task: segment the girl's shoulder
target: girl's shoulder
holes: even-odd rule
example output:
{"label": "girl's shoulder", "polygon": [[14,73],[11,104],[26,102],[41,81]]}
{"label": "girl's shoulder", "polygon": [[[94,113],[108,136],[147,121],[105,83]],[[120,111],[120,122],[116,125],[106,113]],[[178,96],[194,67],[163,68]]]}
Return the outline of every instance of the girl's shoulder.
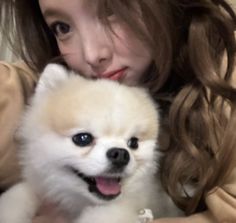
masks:
{"label": "girl's shoulder", "polygon": [[27,64],[20,60],[21,61],[13,62],[0,61],[0,77],[1,79],[8,78],[15,78],[19,75],[21,79],[22,77],[20,76],[22,76],[28,80],[34,82],[38,81],[37,80],[37,76],[36,73],[33,72]]}
{"label": "girl's shoulder", "polygon": [[18,145],[15,141],[14,135],[23,110],[24,110],[26,102],[28,98],[32,93],[36,82],[37,81],[36,76],[23,62],[12,63],[2,62],[0,60],[0,118],[0,127],[1,131],[0,144],[0,171],[0,189],[6,188],[15,182],[19,179],[19,167],[17,163],[17,158],[16,156]]}
{"label": "girl's shoulder", "polygon": [[236,222],[236,168],[234,168],[230,175],[228,180],[227,181],[224,185],[220,187],[216,187],[211,191],[210,191],[206,197],[206,201],[208,208],[210,211],[219,222]]}
{"label": "girl's shoulder", "polygon": [[14,95],[14,93],[19,93],[17,94],[23,93],[25,97],[29,97],[32,93],[35,85],[36,85],[37,81],[37,76],[23,61],[19,61],[14,63],[4,62],[6,61],[0,61],[0,92],[5,94],[7,93],[11,93],[9,94]]}

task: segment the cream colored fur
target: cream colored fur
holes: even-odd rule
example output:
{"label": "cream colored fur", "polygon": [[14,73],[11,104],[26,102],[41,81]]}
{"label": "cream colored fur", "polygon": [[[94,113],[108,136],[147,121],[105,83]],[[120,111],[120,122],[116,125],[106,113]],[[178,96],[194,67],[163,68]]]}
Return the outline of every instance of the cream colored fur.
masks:
{"label": "cream colored fur", "polygon": [[[38,208],[44,199],[58,204],[70,217],[73,223],[136,223],[138,211],[143,208],[151,208],[156,217],[176,215],[178,211],[161,188],[156,176],[159,155],[157,151],[157,138],[159,130],[158,110],[146,91],[140,88],[126,86],[107,80],[87,80],[71,72],[66,71],[62,66],[51,64],[46,67],[42,75],[31,103],[24,116],[19,134],[24,143],[20,152],[20,158],[23,169],[24,182],[13,187],[0,198],[0,223],[30,223]],[[122,168],[114,169],[107,154],[110,149],[117,148],[128,157],[127,162]],[[102,197],[96,192],[89,191],[89,184],[78,175],[77,171],[89,177],[101,176],[103,180],[101,184]],[[81,133],[88,133],[93,137],[91,143],[85,146],[78,146],[73,140],[73,136]],[[129,147],[129,141],[135,136],[138,140],[138,148]],[[120,193],[112,199],[103,193],[116,193],[108,190],[118,190],[120,186]],[[104,178],[122,178],[119,183],[111,181],[112,187]]]}

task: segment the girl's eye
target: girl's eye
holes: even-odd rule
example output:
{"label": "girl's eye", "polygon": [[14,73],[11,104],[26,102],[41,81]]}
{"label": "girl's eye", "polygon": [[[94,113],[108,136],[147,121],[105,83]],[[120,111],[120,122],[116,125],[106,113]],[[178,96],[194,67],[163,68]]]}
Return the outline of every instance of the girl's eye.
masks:
{"label": "girl's eye", "polygon": [[63,22],[54,22],[50,27],[52,31],[55,35],[59,37],[67,34],[71,31],[71,29],[69,25]]}
{"label": "girl's eye", "polygon": [[128,140],[127,144],[129,148],[134,149],[138,149],[139,144],[138,143],[139,139],[138,141],[138,138],[134,137],[132,137]]}
{"label": "girl's eye", "polygon": [[72,138],[73,143],[78,146],[82,147],[89,146],[94,141],[94,137],[89,133],[81,133],[74,135]]}

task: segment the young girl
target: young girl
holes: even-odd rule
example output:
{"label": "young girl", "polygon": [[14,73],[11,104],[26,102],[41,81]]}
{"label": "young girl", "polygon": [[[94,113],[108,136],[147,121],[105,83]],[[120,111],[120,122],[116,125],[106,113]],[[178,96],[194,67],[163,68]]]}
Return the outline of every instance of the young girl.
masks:
{"label": "young girl", "polygon": [[[160,138],[160,148],[166,153],[161,164],[161,178],[164,187],[179,207],[183,209],[188,217],[168,219],[156,219],[156,223],[166,222],[173,223],[184,222],[199,223],[236,222],[236,167],[235,163],[236,155],[236,136],[235,132],[236,122],[236,74],[234,70],[236,46],[234,32],[236,25],[236,17],[233,10],[225,0],[131,0],[127,1],[119,0],[41,0],[27,1],[1,0],[0,4],[1,12],[1,20],[3,36],[8,38],[13,45],[14,53],[23,59],[24,63],[10,64],[2,62],[0,66],[0,89],[1,93],[0,106],[0,124],[1,128],[0,151],[0,188],[5,189],[14,183],[19,179],[19,170],[16,164],[15,152],[18,146],[14,140],[14,132],[17,122],[27,100],[32,93],[37,80],[38,75],[49,61],[59,60],[68,67],[89,78],[107,78],[129,85],[140,85],[148,88],[160,107],[162,118],[162,134]],[[44,222],[43,217],[36,222]]]}

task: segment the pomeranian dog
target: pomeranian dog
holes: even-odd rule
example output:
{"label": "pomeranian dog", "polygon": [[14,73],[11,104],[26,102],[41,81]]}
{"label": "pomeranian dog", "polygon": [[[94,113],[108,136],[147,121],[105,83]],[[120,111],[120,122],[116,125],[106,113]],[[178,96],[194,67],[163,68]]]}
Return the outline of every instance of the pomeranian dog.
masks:
{"label": "pomeranian dog", "polygon": [[57,204],[66,213],[73,223],[136,223],[138,219],[138,211],[144,208],[150,208],[156,217],[176,215],[178,210],[161,188],[160,184],[156,175],[158,163],[157,140],[159,129],[158,110],[147,92],[141,88],[125,86],[110,80],[87,80],[59,65],[49,64],[41,75],[35,94],[23,118],[18,135],[22,141],[22,146],[20,152],[20,159],[23,169],[23,181],[11,188],[0,197],[0,223],[30,223],[44,200]]}

